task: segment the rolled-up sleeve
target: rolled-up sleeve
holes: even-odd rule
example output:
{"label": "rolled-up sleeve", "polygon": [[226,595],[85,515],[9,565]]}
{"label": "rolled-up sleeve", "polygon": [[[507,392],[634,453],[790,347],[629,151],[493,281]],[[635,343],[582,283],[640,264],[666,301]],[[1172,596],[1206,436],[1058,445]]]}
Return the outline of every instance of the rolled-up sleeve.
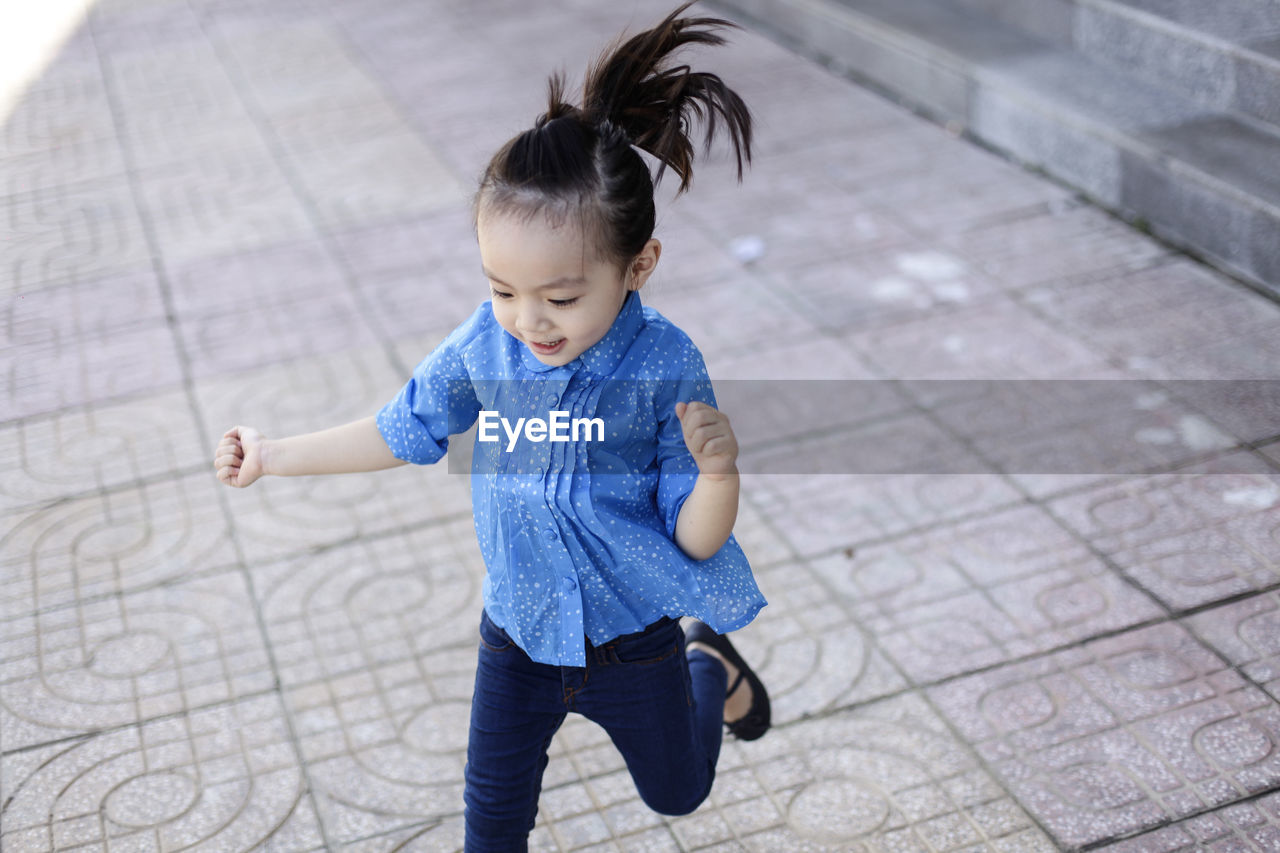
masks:
{"label": "rolled-up sleeve", "polygon": [[452,333],[415,368],[412,376],[396,396],[378,412],[377,427],[391,451],[397,458],[416,464],[428,464],[438,460],[447,452],[449,435],[465,432],[476,421],[480,406],[469,373],[466,357],[467,346],[482,332],[492,316],[486,303]]}
{"label": "rolled-up sleeve", "polygon": [[716,403],[710,380],[701,354],[691,340],[681,334],[679,351],[673,370],[667,379],[660,383],[655,399],[659,429],[657,458],[659,466],[659,478],[656,499],[658,508],[669,536],[674,539],[677,521],[683,504],[694,488],[698,473],[696,464],[686,445],[681,424],[675,413],[675,403],[700,401],[714,407]]}

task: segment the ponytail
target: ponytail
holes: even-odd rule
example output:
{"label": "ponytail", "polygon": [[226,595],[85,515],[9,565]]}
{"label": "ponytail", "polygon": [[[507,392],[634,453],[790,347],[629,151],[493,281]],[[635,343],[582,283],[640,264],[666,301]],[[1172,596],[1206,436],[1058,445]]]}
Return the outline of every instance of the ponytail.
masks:
{"label": "ponytail", "polygon": [[[739,181],[750,158],[751,116],[746,104],[714,74],[692,71],[688,65],[670,65],[670,56],[686,44],[723,45],[726,40],[714,30],[735,25],[722,19],[679,17],[692,3],[685,3],[670,14],[658,26],[613,45],[589,69],[583,86],[581,107],[567,102],[563,75],[555,74],[548,80],[548,107],[531,128],[513,138],[496,153],[484,172],[476,199],[476,211],[550,215],[556,222],[574,215],[600,255],[626,265],[652,236],[654,221],[653,187],[668,167],[681,179],[677,195],[690,187],[695,148],[688,129],[696,120],[704,126],[703,149],[707,152],[721,127],[726,130],[735,155]],[[650,153],[660,164],[654,179],[636,149]]]}
{"label": "ponytail", "polygon": [[693,145],[688,134],[691,115],[705,124],[704,151],[709,151],[720,120],[726,126],[736,159],[739,181],[743,174],[743,159],[750,161],[751,115],[743,100],[715,74],[692,71],[688,65],[664,67],[665,59],[687,44],[724,45],[725,39],[712,30],[736,25],[716,18],[679,18],[692,2],[677,8],[655,28],[639,34],[609,50],[589,69],[583,89],[583,119],[599,126],[618,128],[632,144],[652,154],[661,163],[657,179],[668,166],[681,178],[680,193],[687,190],[692,179]]}

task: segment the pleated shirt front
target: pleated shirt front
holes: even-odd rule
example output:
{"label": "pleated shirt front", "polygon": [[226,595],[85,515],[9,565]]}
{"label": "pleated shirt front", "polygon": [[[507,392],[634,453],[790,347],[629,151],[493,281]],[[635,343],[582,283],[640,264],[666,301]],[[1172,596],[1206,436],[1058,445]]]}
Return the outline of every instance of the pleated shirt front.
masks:
{"label": "pleated shirt front", "polygon": [[[685,333],[653,309],[643,307],[633,290],[604,338],[564,367],[546,365],[498,324],[486,301],[416,368],[410,381],[377,415],[378,429],[397,458],[420,464],[435,462],[447,452],[449,436],[468,431],[484,411],[489,430],[477,431],[471,470],[475,529],[487,569],[483,587],[484,605],[490,617],[535,661],[566,666],[585,666],[584,638],[596,646],[665,617],[694,616],[722,633],[743,627],[765,605],[742,549],[733,537],[715,554],[702,562],[688,558],[673,540],[678,513],[696,483],[697,468],[685,445],[674,404],[695,400],[716,405],[702,356]],[[513,432],[521,419],[558,420],[557,441],[542,430]]]}

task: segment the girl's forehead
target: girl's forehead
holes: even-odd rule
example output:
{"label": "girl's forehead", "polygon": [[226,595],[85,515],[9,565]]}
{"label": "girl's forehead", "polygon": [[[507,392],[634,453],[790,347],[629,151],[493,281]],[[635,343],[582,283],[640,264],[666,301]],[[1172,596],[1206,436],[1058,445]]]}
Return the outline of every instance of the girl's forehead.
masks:
{"label": "girl's forehead", "polygon": [[482,210],[477,217],[477,232],[482,238],[486,232],[498,232],[508,237],[516,235],[529,239],[582,244],[582,231],[578,224],[568,217],[555,216],[551,212],[514,210]]}
{"label": "girl's forehead", "polygon": [[[482,261],[489,270],[502,276],[498,267],[555,269],[563,273],[586,274],[602,262],[595,256],[577,223],[570,221],[559,221],[542,213],[483,212],[476,218],[477,237]],[[514,275],[518,270],[508,269]]]}

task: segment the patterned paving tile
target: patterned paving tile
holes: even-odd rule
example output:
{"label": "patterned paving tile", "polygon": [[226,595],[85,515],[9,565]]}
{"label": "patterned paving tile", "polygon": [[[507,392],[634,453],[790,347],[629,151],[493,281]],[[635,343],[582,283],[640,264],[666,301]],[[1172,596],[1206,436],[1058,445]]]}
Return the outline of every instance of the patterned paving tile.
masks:
{"label": "patterned paving tile", "polygon": [[444,268],[438,266],[382,274],[362,279],[359,285],[369,318],[374,325],[399,344],[410,343],[406,339],[430,337],[430,341],[405,354],[405,364],[411,367],[421,361],[448,333],[465,321],[488,296],[487,282],[468,265],[464,270]]}
{"label": "patterned paving tile", "polygon": [[[470,511],[469,478],[449,473],[447,460],[432,466],[407,466],[394,470],[326,478],[268,479],[247,490],[229,492],[227,497],[246,559],[253,565],[398,527],[419,524],[431,518],[464,515]],[[207,380],[198,384],[196,390],[212,434],[217,435],[236,424],[255,426],[270,438],[305,433],[371,416],[398,392],[405,379],[392,370],[382,349],[356,350],[269,367],[229,380]]]}
{"label": "patterned paving tile", "polygon": [[38,611],[138,589],[236,564],[236,551],[215,490],[220,487],[212,475],[200,474],[129,487],[96,495],[59,502],[32,512],[0,518],[0,603],[6,616],[27,611]]}
{"label": "patterned paving tile", "polygon": [[100,75],[96,67],[86,67],[83,72],[37,79],[17,96],[0,128],[0,195],[15,196],[46,188],[121,175],[124,169]]}
{"label": "patterned paving tile", "polygon": [[[211,435],[220,436],[228,428],[238,424],[254,426],[270,437],[285,436],[322,429],[373,415],[401,389],[408,376],[402,376],[390,365],[385,349],[376,346],[344,351],[262,367],[230,378],[212,377],[195,383],[195,394]],[[209,447],[210,464],[214,447]]]}
{"label": "patterned paving tile", "polygon": [[1280,591],[1254,595],[1242,600],[1193,615],[1185,623],[1205,642],[1280,701]]}
{"label": "patterned paving tile", "polygon": [[[790,52],[749,27],[732,35],[732,47],[717,59],[717,66],[723,68],[721,75],[751,105],[757,124],[752,142],[753,153],[765,161],[773,155],[792,155],[793,161],[809,157],[841,170],[851,161],[858,162],[859,152],[884,141],[890,131],[903,138],[926,126],[914,120],[903,107],[860,89],[848,86],[846,81],[826,68],[806,63],[796,63]],[[828,145],[839,146],[848,156],[823,155],[820,151]],[[654,17],[669,11],[654,3]],[[889,170],[881,168],[869,171],[884,177]],[[794,132],[799,125],[809,129],[804,133]],[[880,145],[881,153],[892,147]]]}
{"label": "patterned paving tile", "polygon": [[889,377],[908,379],[1088,379],[1125,378],[1087,345],[1050,327],[1015,303],[998,300],[979,306],[890,327],[854,333],[847,339],[854,348],[883,369]]}
{"label": "patterned paving tile", "polygon": [[817,477],[774,475],[755,477],[756,485],[745,497],[786,538],[798,555],[813,555],[903,533],[907,531],[1022,501],[1022,497],[1003,479],[994,475],[942,475],[906,474],[887,477],[830,474]]}
{"label": "patterned paving tile", "polygon": [[[429,147],[402,123],[385,121],[360,132],[357,121],[328,125],[335,138],[316,136],[317,125],[289,119],[302,111],[349,109],[359,118],[386,102],[379,85],[351,60],[350,53],[328,25],[303,21],[287,27],[273,26],[252,34],[240,31],[231,44],[242,74],[247,78],[249,96],[275,126],[291,159],[291,165],[321,217],[330,223],[350,223],[381,215],[415,213],[466,204],[469,193]],[[380,111],[387,119],[395,117],[394,106]]]}
{"label": "patterned paving tile", "polygon": [[[1105,275],[1094,281],[1069,281],[1036,286],[1026,293],[1027,301],[1055,323],[1150,375],[1176,379],[1219,379],[1242,378],[1246,375],[1236,371],[1212,371],[1204,360],[1198,370],[1192,358],[1175,359],[1172,354],[1188,352],[1219,342],[1233,342],[1251,331],[1272,328],[1280,318],[1280,310],[1259,296],[1232,285],[1190,260],[1175,258],[1147,269]],[[1276,378],[1272,375],[1260,374],[1258,378]]]}
{"label": "patterned paving tile", "polygon": [[[213,44],[204,38],[192,37],[172,41],[157,39],[131,50],[107,51],[103,61],[107,82],[115,92],[122,107],[127,110],[132,107],[148,111],[162,109],[169,111],[178,125],[194,121],[213,121],[242,113],[241,99],[233,80],[227,73]],[[175,13],[181,14],[181,9],[175,6]]]}
{"label": "patterned paving tile", "polygon": [[815,324],[834,333],[874,328],[954,310],[959,307],[983,303],[1000,290],[992,276],[972,266],[958,254],[914,241],[905,241],[888,250],[861,251],[834,262],[824,262],[789,272],[783,278],[786,292]]}
{"label": "patterned paving tile", "polygon": [[[432,215],[399,217],[353,228],[332,230],[331,239],[359,285],[373,321],[392,338],[422,335],[435,330],[447,333],[468,317],[488,296],[488,285],[480,269],[479,254],[468,208],[457,204]],[[409,364],[416,364],[429,350],[415,353]]]}
{"label": "patterned paving tile", "polygon": [[1264,456],[1275,464],[1280,464],[1280,441],[1259,448],[1259,453]]}
{"label": "patterned paving tile", "polygon": [[[714,379],[716,406],[730,417],[740,448],[739,469],[746,474],[771,471],[778,473],[866,473],[890,470],[926,471],[936,457],[938,471],[956,466],[944,458],[952,448],[941,449],[930,446],[951,441],[933,425],[920,418],[909,398],[889,382],[870,381],[867,369],[829,337],[804,342],[764,346],[734,353],[712,353],[707,366]],[[765,460],[789,460],[797,462],[797,467],[765,464]],[[919,463],[906,461],[902,454],[923,457]]]}
{"label": "patterned paving tile", "polygon": [[109,1],[90,8],[88,17],[99,51],[109,54],[148,47],[158,43],[174,44],[201,39],[200,20],[194,9],[184,4],[152,0],[113,3]]}
{"label": "patterned paving tile", "polygon": [[109,729],[271,690],[276,682],[254,614],[254,605],[241,572],[229,572],[5,620],[0,643],[0,722],[5,750],[9,751],[88,732]]}
{"label": "patterned paving tile", "polygon": [[183,378],[172,329],[156,321],[115,329],[97,330],[58,345],[51,342],[0,351],[0,371],[9,378],[0,420],[34,416],[108,400],[158,392],[177,387]]}
{"label": "patterned paving tile", "polygon": [[270,158],[269,148],[209,41],[201,37],[191,37],[169,44],[153,41],[122,51],[107,51],[103,61],[110,86],[116,95],[116,115],[122,142],[134,161],[148,170],[198,162],[205,157],[236,150],[260,160]]}
{"label": "patterned paving tile", "polygon": [[[734,536],[744,551],[754,568],[759,569],[781,562],[793,560],[794,554],[788,540],[770,525],[766,524],[763,516],[753,503],[744,498],[740,503],[739,511],[734,530]],[[742,478],[742,492],[745,496],[755,489],[755,478],[747,475]]]}
{"label": "patterned paving tile", "polygon": [[914,228],[938,235],[949,232],[961,232],[995,218],[1061,204],[1069,199],[1070,191],[1034,177],[990,153],[974,147],[956,147],[948,149],[948,156],[922,160],[912,172],[899,176],[892,182],[863,189],[861,197],[887,210]]}
{"label": "patterned paving tile", "polygon": [[[392,662],[379,662],[369,653],[364,667],[344,675],[306,684],[284,686],[285,702],[295,726],[326,836],[337,843],[345,843],[462,813],[462,780],[476,652],[470,645],[451,647]],[[337,654],[332,648],[320,646],[316,654],[336,662]]]}
{"label": "patterned paving tile", "polygon": [[[294,110],[286,107],[265,110],[265,115],[275,139],[286,157],[300,157],[387,134],[411,133],[412,129],[394,103],[383,96],[340,100],[331,96],[317,109]],[[289,85],[295,92],[302,91],[308,84],[300,80]]]}
{"label": "patterned paving tile", "polygon": [[758,584],[769,603],[752,624],[733,635],[734,644],[762,678],[769,691],[775,724],[798,720],[897,692],[907,687],[907,682],[889,659],[873,634],[849,617],[850,601],[823,582],[821,575],[802,563],[785,562],[762,567],[752,564]]}
{"label": "patterned paving tile", "polygon": [[[846,196],[837,196],[828,191],[840,167],[821,155],[797,161],[793,153],[755,159],[739,185],[735,168],[729,162],[717,162],[712,169],[699,173],[698,192],[680,200],[676,205],[722,246],[732,246],[736,240],[749,237],[759,242],[759,256],[753,263],[767,272],[785,277],[821,261],[830,279],[832,264],[864,252],[911,242],[908,231],[883,210]],[[815,276],[796,288],[814,285],[819,279]],[[757,109],[768,111],[768,103]]]}
{"label": "patterned paving tile", "polygon": [[0,154],[0,197],[18,196],[35,191],[105,179],[119,179],[125,171],[124,161],[118,144],[114,138],[85,138],[71,129],[71,139],[64,143],[24,153],[15,153],[11,150]]}
{"label": "patterned paving tile", "polygon": [[1164,611],[1113,574],[1099,559],[1036,507],[1021,507],[891,542],[835,554],[813,561],[814,569],[873,642],[916,683],[950,677],[1160,617]]}
{"label": "patterned paving tile", "polygon": [[248,305],[259,311],[295,304],[309,297],[343,294],[349,289],[339,264],[319,239],[305,239],[266,246],[250,251],[237,251],[166,266],[166,280],[175,311],[180,318],[192,319],[244,310]]}
{"label": "patterned paving tile", "polygon": [[1280,795],[1274,794],[1262,797],[1254,801],[1226,807],[1123,841],[1097,848],[1112,853],[1178,853],[1195,850],[1216,853],[1245,850],[1266,851],[1280,848]]}
{"label": "patterned paving tile", "polygon": [[1237,332],[1233,330],[1209,342],[1189,349],[1173,351],[1167,357],[1143,358],[1137,359],[1138,367],[1150,375],[1214,380],[1233,379],[1274,381],[1277,377],[1280,360],[1280,319],[1270,315],[1264,324]]}
{"label": "patterned paving tile", "polygon": [[110,109],[104,95],[103,83],[95,55],[92,61],[59,70],[56,65],[47,73],[32,80],[13,99],[0,131],[6,157],[47,152],[57,142],[77,143],[110,138],[114,135]]}
{"label": "patterned paving tile", "polygon": [[49,284],[18,294],[0,310],[0,348],[27,347],[34,351],[74,348],[88,339],[93,339],[141,325],[154,325],[164,321],[165,313],[160,284],[151,268],[138,268],[129,272]]}
{"label": "patterned paving tile", "polygon": [[762,285],[739,276],[693,289],[681,291],[671,288],[648,294],[647,303],[685,330],[704,353],[750,349],[769,342],[803,339],[815,335],[815,327],[781,297]]}
{"label": "patterned paving tile", "polygon": [[32,853],[59,850],[118,850],[159,851],[191,846],[223,850],[310,851],[324,848],[303,771],[289,740],[279,699],[273,695],[232,703],[75,740],[4,755],[0,762],[7,798],[0,813],[0,838],[6,848]]}
{"label": "patterned paving tile", "polygon": [[0,514],[92,490],[105,491],[145,479],[156,478],[206,462],[208,457],[184,392],[173,392],[129,402],[81,407],[0,426],[0,444],[14,450],[0,461]]}
{"label": "patterned paving tile", "polygon": [[386,274],[418,272],[426,281],[435,273],[442,273],[450,284],[460,286],[466,297],[465,301],[473,307],[486,298],[476,236],[473,229],[469,207],[461,207],[428,214],[392,217],[360,225],[332,229],[329,237],[358,279],[376,279]]}
{"label": "patterned paving tile", "polygon": [[904,383],[904,390],[917,396],[930,413],[997,467],[1021,482],[1020,475],[1055,474],[1104,476],[1174,468],[1236,447],[1241,441],[1155,383],[1135,381],[1055,381]]}
{"label": "patterned paving tile", "polygon": [[191,375],[198,380],[248,371],[282,362],[339,352],[352,347],[366,347],[376,344],[373,331],[365,320],[357,296],[345,290],[334,290],[256,311],[235,310],[224,313],[179,319],[180,335],[191,360]]}
{"label": "patterned paving tile", "polygon": [[994,276],[1008,288],[1024,288],[1056,280],[1078,280],[1103,273],[1128,272],[1147,266],[1168,256],[1168,250],[1156,241],[1092,206],[1082,205],[1058,205],[1042,213],[972,229],[961,234],[943,233],[942,242],[979,268]]}
{"label": "patterned paving tile", "polygon": [[[842,345],[838,337],[824,335],[732,352],[719,351],[703,355],[718,393],[723,393],[723,385],[756,380],[845,380],[852,381],[877,379],[876,374],[859,358]],[[858,398],[857,411],[868,416],[884,412],[880,392],[889,390],[884,383],[867,383],[855,387],[868,396]]]}
{"label": "patterned paving tile", "polygon": [[660,262],[641,294],[646,297],[668,288],[682,290],[704,282],[714,282],[729,276],[741,275],[748,264],[734,255],[734,243],[716,231],[703,225],[680,200],[665,203],[657,201],[657,219],[654,236],[663,244]]}
{"label": "patterned paving tile", "polygon": [[446,524],[439,524],[395,536],[362,539],[351,544],[253,569],[253,576],[283,684],[291,687],[350,673],[372,665],[405,660],[437,649],[461,646],[472,651],[481,608],[480,585],[484,570],[470,518]]}
{"label": "patterned paving tile", "polygon": [[159,249],[166,262],[177,262],[238,249],[247,249],[310,236],[315,232],[303,202],[273,159],[264,159],[259,152],[219,148],[208,151],[199,160],[154,167],[139,173],[138,182],[143,214],[154,229]]}
{"label": "patterned paving tile", "polygon": [[357,223],[382,216],[457,209],[469,201],[471,189],[457,178],[450,167],[414,133],[406,130],[353,141],[344,145],[295,155],[292,165],[321,218],[328,224]]}
{"label": "patterned paving tile", "polygon": [[[1053,846],[917,696],[908,695],[861,708],[856,712],[800,723],[771,732],[765,739],[747,745],[726,741],[711,798],[695,814],[664,820],[645,813],[628,793],[632,784],[621,767],[594,767],[596,774],[563,779],[545,789],[539,827],[530,849],[561,850],[588,849],[654,850],[691,849],[828,851],[857,849],[1050,851]],[[565,756],[553,752],[548,774],[557,766],[601,747],[581,745]]]}
{"label": "patterned paving tile", "polygon": [[[881,185],[890,185],[918,170],[920,164],[948,156],[954,145],[954,138],[942,128],[929,124],[920,124],[898,112],[881,126],[853,136],[830,136],[801,142],[800,152],[827,161],[827,171],[837,188],[848,194],[862,193],[866,195],[859,207],[872,206],[887,220],[889,229],[897,230],[905,227],[891,211],[873,205],[874,196],[867,191]],[[897,106],[869,96],[876,104],[871,111],[882,111],[886,106],[897,111]],[[774,109],[794,110],[801,107],[794,105],[783,107],[775,103]],[[867,107],[867,99],[859,98],[856,108],[861,109]]]}
{"label": "patterned paving tile", "polygon": [[1158,825],[1271,788],[1280,780],[1280,708],[1176,625],[1167,623],[1118,635],[1027,663],[1000,668],[931,689],[929,695],[1023,805],[1064,845],[1082,845]]}
{"label": "patterned paving tile", "polygon": [[[848,419],[860,418],[857,389],[844,386],[848,390],[834,391],[824,400],[804,391],[780,394],[778,404],[792,397],[800,404],[789,417],[775,404],[762,412],[749,410],[739,438],[742,442],[738,464],[743,471],[761,474],[843,476],[927,475],[983,475],[992,470],[992,466],[976,454],[927,415],[908,410],[851,424]],[[805,414],[831,414],[830,419],[814,421]]]}
{"label": "patterned paving tile", "polygon": [[[688,817],[662,818],[639,802],[630,778],[603,731],[580,718],[571,717],[554,740],[537,826],[530,838],[531,851],[606,850],[835,850],[888,848],[910,850],[1048,850],[1053,848],[1009,798],[979,769],[918,699],[906,697],[863,710],[856,719],[812,721],[770,734],[769,739],[753,744],[726,743],[711,798],[696,812]],[[458,820],[448,817],[433,837],[431,827],[412,827],[389,837],[415,837],[408,849],[447,849],[448,828]],[[391,850],[387,842],[372,839],[352,849]]]}
{"label": "patterned paving tile", "polygon": [[316,791],[322,819],[331,838],[344,843],[459,813],[470,697],[474,679],[475,633],[481,608],[479,588],[483,570],[469,519],[393,537],[365,538],[345,546],[254,569],[253,574],[285,696]]}
{"label": "patterned paving tile", "polygon": [[[184,91],[156,103],[129,101],[119,116],[122,143],[132,159],[151,168],[179,168],[197,163],[209,152],[237,151],[258,161],[270,159],[271,150],[259,126],[237,101],[226,104],[189,103],[184,100],[191,94]],[[168,113],[170,109],[192,114],[178,121]]]}
{"label": "patterned paving tile", "polygon": [[242,93],[268,115],[277,116],[306,112],[317,112],[358,103],[377,103],[384,94],[375,80],[353,61],[334,25],[320,16],[309,14],[291,22],[279,21],[267,22],[242,16],[218,25],[218,32],[233,58],[238,75],[248,86]]}
{"label": "patterned paving tile", "polygon": [[373,837],[335,846],[343,853],[446,853],[452,853],[463,849],[465,831],[462,819],[458,817],[442,821],[412,826]]}
{"label": "patterned paving tile", "polygon": [[1280,380],[1266,381],[1211,381],[1170,382],[1173,391],[1183,400],[1213,420],[1234,437],[1242,441],[1253,443],[1273,440],[1280,431]]}
{"label": "patterned paving tile", "polygon": [[1280,538],[1280,478],[1267,474],[1232,474],[1174,475],[1130,480],[1051,503],[1053,514],[1077,531],[1125,573],[1173,608],[1192,607],[1280,582],[1280,567],[1275,559]]}
{"label": "patterned paving tile", "polygon": [[[426,467],[406,466],[394,470],[338,477],[271,480],[256,485],[249,490],[231,492],[227,497],[236,534],[248,564],[252,566],[371,535],[422,524],[430,520],[470,515],[469,477],[449,473],[444,463]],[[210,483],[217,482],[210,473]]]}
{"label": "patterned paving tile", "polygon": [[30,194],[11,198],[4,206],[0,225],[18,250],[7,256],[0,270],[0,293],[20,294],[68,279],[84,280],[144,266],[149,263],[150,256],[128,184],[122,179],[105,179],[66,186],[53,187]]}

